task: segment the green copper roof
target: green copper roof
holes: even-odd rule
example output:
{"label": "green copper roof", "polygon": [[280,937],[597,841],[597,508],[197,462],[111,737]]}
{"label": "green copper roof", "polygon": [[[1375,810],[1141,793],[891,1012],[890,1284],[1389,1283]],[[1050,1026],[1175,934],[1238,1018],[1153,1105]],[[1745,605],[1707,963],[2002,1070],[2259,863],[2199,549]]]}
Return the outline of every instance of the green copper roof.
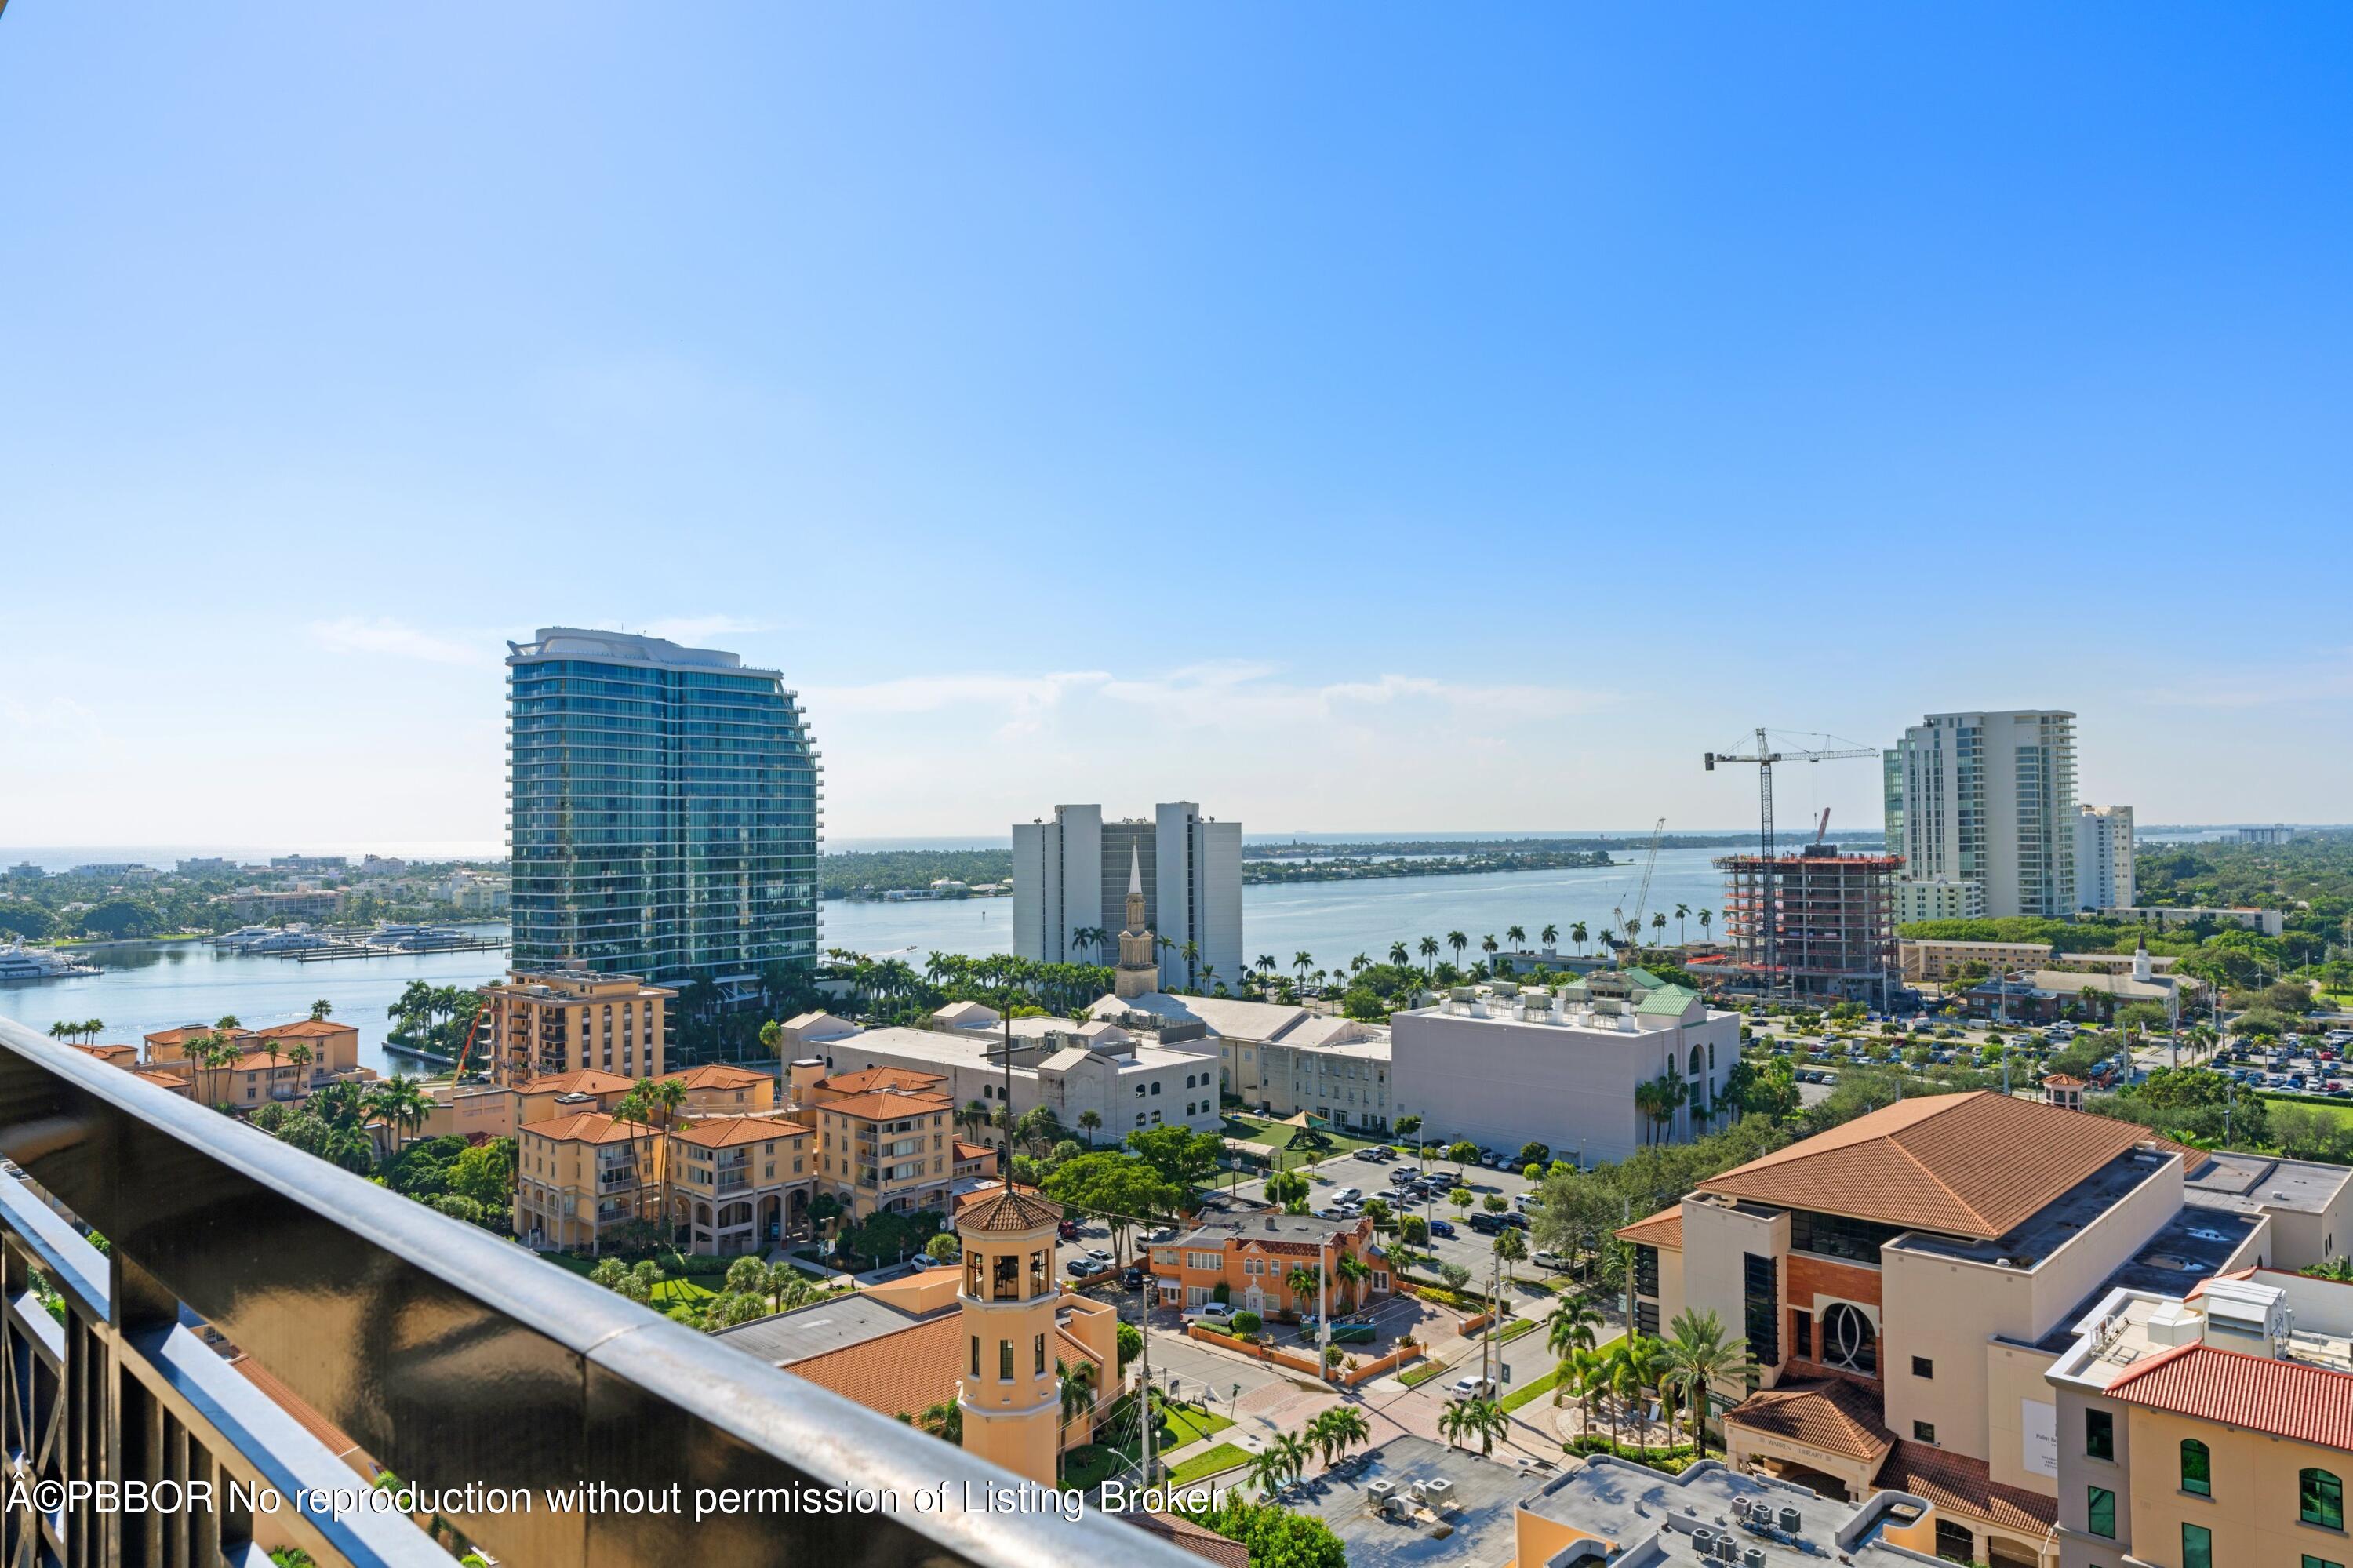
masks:
{"label": "green copper roof", "polygon": [[1617,971],[1630,985],[1649,990],[1658,990],[1666,983],[1658,977],[1639,967],[1628,967]]}
{"label": "green copper roof", "polygon": [[1687,988],[1669,985],[1651,991],[1635,1006],[1637,1015],[1658,1015],[1680,1017],[1698,997],[1698,993]]}

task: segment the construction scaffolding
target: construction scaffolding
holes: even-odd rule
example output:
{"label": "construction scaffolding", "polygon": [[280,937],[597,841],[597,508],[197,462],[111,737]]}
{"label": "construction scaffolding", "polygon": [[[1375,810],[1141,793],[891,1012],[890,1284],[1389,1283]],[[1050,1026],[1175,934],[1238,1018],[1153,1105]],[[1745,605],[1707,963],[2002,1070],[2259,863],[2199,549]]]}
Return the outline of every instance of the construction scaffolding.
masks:
{"label": "construction scaffolding", "polygon": [[1903,863],[1902,856],[1840,853],[1836,846],[1817,843],[1798,853],[1779,856],[1732,855],[1715,862],[1727,874],[1723,914],[1734,972],[1760,990],[1847,998],[1883,1005],[1896,982],[1898,950],[1893,884]]}

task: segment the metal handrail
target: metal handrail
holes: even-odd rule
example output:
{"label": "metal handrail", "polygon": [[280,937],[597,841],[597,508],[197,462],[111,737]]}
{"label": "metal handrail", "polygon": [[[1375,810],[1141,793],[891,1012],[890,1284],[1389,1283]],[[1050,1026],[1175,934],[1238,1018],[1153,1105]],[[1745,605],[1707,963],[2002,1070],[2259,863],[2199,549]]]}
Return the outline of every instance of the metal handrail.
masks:
{"label": "metal handrail", "polygon": [[[112,1066],[0,1020],[0,1151],[111,1243],[117,1278],[131,1266],[214,1326],[404,1482],[451,1491],[472,1484],[532,1491],[603,1482],[678,1499],[688,1513],[441,1511],[456,1528],[512,1564],[672,1564],[681,1553],[729,1565],[970,1563],[1015,1568],[1079,1568],[1109,1561],[1177,1568],[1192,1560],[1155,1538],[1091,1512],[1073,1524],[1052,1511],[963,1510],[962,1499],[1014,1485],[1014,1477],[934,1437],[748,1357],[501,1241]],[[896,1494],[894,1512],[776,1512],[779,1504],[834,1489]],[[702,1489],[766,1492],[771,1510],[691,1514]],[[943,1489],[956,1507],[920,1512],[915,1493]]]}

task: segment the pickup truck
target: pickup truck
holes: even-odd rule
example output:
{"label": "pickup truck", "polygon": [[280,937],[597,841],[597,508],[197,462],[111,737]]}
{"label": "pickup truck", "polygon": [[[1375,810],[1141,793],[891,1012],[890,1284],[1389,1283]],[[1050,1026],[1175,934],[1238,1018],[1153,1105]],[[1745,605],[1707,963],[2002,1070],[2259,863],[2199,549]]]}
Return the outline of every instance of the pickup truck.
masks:
{"label": "pickup truck", "polygon": [[1188,1323],[1201,1322],[1216,1326],[1223,1326],[1230,1323],[1232,1309],[1229,1304],[1211,1301],[1185,1308],[1181,1315],[1182,1320]]}

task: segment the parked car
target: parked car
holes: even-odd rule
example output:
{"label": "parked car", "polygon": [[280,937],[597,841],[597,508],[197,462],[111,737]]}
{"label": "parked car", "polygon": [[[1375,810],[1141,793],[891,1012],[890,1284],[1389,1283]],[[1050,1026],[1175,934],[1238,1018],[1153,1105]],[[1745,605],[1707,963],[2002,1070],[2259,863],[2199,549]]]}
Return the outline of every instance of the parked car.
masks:
{"label": "parked car", "polygon": [[1530,1253],[1531,1260],[1539,1267],[1555,1270],[1567,1267],[1567,1260],[1551,1249],[1538,1248]]}
{"label": "parked car", "polygon": [[1448,1220],[1432,1218],[1428,1223],[1430,1235],[1452,1239],[1458,1234],[1455,1225]]}
{"label": "parked car", "polygon": [[1133,1289],[1143,1289],[1147,1276],[1140,1266],[1130,1265],[1122,1272],[1122,1284],[1124,1288]]}
{"label": "parked car", "polygon": [[1346,1202],[1354,1201],[1360,1201],[1363,1195],[1361,1189],[1352,1186],[1340,1188],[1333,1196],[1335,1202]]}
{"label": "parked car", "polygon": [[1472,1374],[1458,1378],[1451,1386],[1451,1391],[1457,1398],[1470,1400],[1495,1398],[1497,1388],[1495,1380]]}
{"label": "parked car", "polygon": [[1467,1217],[1468,1223],[1473,1231],[1482,1234],[1498,1234],[1504,1227],[1504,1217],[1482,1212],[1471,1213]]}
{"label": "parked car", "polygon": [[1187,1323],[1200,1322],[1211,1324],[1224,1324],[1229,1322],[1232,1316],[1232,1308],[1227,1303],[1210,1301],[1183,1309],[1180,1319]]}
{"label": "parked car", "polygon": [[1115,1262],[1115,1256],[1111,1251],[1101,1248],[1087,1248],[1082,1255],[1095,1263],[1099,1268],[1107,1267]]}
{"label": "parked car", "polygon": [[1081,1233],[1080,1226],[1075,1220],[1066,1218],[1058,1223],[1058,1234],[1060,1239],[1067,1241],[1074,1241],[1080,1238]]}
{"label": "parked car", "polygon": [[1500,1226],[1506,1226],[1525,1231],[1531,1229],[1531,1221],[1525,1213],[1514,1210],[1494,1216]]}
{"label": "parked car", "polygon": [[1066,1275],[1074,1279],[1088,1279],[1103,1272],[1106,1266],[1098,1264],[1094,1259],[1084,1255],[1071,1257],[1065,1266]]}

